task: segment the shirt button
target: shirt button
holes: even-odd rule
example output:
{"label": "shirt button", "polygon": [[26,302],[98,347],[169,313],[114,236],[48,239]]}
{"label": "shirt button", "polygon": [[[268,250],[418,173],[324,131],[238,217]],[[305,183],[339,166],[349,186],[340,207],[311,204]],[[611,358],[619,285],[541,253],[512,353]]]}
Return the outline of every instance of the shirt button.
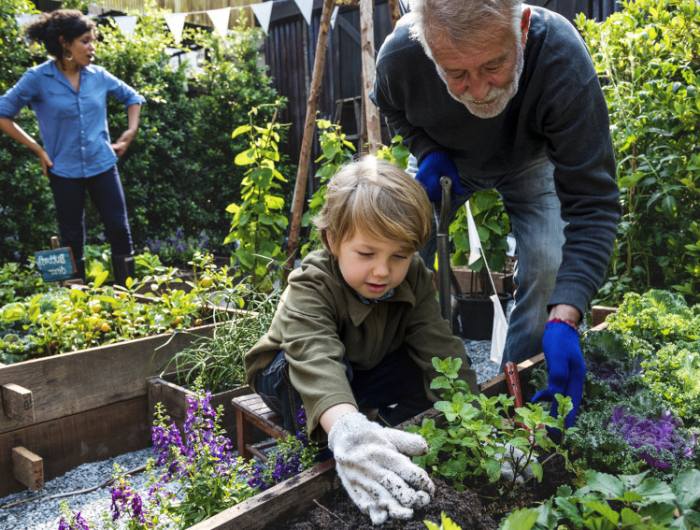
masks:
{"label": "shirt button", "polygon": [[84,134],[84,131],[81,131],[81,134]]}
{"label": "shirt button", "polygon": [[80,148],[83,150],[85,150],[85,147]]}
{"label": "shirt button", "polygon": [[83,114],[81,114],[80,117],[83,118]]}

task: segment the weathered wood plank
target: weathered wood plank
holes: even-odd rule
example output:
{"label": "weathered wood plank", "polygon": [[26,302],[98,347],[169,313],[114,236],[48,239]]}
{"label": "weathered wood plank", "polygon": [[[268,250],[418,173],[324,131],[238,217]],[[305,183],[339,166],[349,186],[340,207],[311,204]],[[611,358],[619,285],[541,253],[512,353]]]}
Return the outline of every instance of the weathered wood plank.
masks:
{"label": "weathered wood plank", "polygon": [[129,452],[145,448],[151,444],[150,435],[150,419],[148,415],[146,395],[56,420],[22,428],[0,436],[0,497],[24,490],[26,486],[13,477],[13,449],[22,446],[43,458],[44,480],[50,480],[67,472],[84,463],[104,460]]}
{"label": "weathered wood plank", "polygon": [[596,305],[591,307],[591,316],[592,326],[598,326],[604,323],[607,317],[608,316],[616,312],[618,308],[616,307],[612,307]]}
{"label": "weathered wood plank", "polygon": [[191,527],[190,530],[263,530],[282,516],[287,520],[291,519],[306,511],[314,499],[319,499],[329,492],[337,489],[342,485],[335,471],[335,461],[331,459],[271,488],[240,504],[224,511],[219,514]]}
{"label": "weathered wood plank", "polygon": [[2,386],[0,390],[2,397],[3,414],[8,417],[22,424],[29,424],[34,422],[34,409],[32,392],[29,390],[13,383],[9,383]]}
{"label": "weathered wood plank", "polygon": [[12,449],[13,475],[15,479],[31,490],[36,491],[44,488],[43,459],[39,456],[28,450],[24,447],[20,446]]}
{"label": "weathered wood plank", "polygon": [[[174,333],[143,338],[6,366],[0,368],[0,386],[18,385],[31,391],[33,395],[34,421],[38,423],[52,420],[141,396],[147,396],[148,377],[157,373],[168,359],[183,349],[199,336],[211,336],[216,325],[211,324],[182,333]],[[2,415],[0,419],[0,433],[9,432],[24,426],[24,422]]]}

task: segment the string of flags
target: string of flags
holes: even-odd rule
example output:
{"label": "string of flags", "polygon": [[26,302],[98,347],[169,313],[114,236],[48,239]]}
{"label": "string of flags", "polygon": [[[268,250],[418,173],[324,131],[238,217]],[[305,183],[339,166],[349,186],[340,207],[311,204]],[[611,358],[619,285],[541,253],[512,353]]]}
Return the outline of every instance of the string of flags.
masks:
{"label": "string of flags", "polygon": [[[258,3],[199,11],[168,13],[164,15],[166,23],[174,38],[178,44],[181,40],[187,15],[202,14],[207,14],[215,30],[220,36],[225,37],[228,29],[231,10],[251,8],[261,28],[267,35],[269,27],[273,6],[276,2],[270,1]],[[137,16],[116,16],[111,18],[125,35],[133,34],[137,21]],[[293,0],[307,24],[311,24],[314,0]],[[39,16],[37,15],[22,14],[15,17],[18,24],[22,26]],[[335,6],[330,21],[331,27],[335,29],[339,6]],[[406,3],[405,0],[399,0],[404,7]]]}

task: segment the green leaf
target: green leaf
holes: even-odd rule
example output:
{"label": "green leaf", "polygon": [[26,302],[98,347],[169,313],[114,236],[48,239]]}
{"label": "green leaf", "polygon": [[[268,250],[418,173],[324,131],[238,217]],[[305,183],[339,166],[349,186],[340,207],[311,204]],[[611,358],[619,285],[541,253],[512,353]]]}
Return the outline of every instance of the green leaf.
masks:
{"label": "green leaf", "polygon": [[614,525],[618,525],[617,524],[620,518],[620,514],[615,511],[608,505],[601,502],[584,501],[580,504],[584,505],[600,514]]}
{"label": "green leaf", "polygon": [[624,485],[621,480],[611,475],[594,471],[589,471],[586,473],[587,485],[587,489],[603,493],[608,498],[621,498],[625,490]]}
{"label": "green leaf", "polygon": [[671,485],[672,490],[676,497],[676,501],[678,505],[682,510],[686,510],[695,507],[700,499],[700,487],[697,486],[700,484],[700,470],[696,469],[689,469],[681,473],[676,477]]}
{"label": "green leaf", "polygon": [[529,530],[533,528],[538,518],[538,514],[537,510],[529,508],[524,508],[519,510],[518,510],[509,515],[501,527],[501,530]]}

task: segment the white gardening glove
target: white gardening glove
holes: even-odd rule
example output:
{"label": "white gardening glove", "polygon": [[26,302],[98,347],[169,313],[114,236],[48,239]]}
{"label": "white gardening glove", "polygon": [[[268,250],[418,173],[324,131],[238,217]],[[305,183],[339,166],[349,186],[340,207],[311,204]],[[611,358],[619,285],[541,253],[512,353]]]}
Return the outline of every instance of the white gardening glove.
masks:
{"label": "white gardening glove", "polygon": [[363,413],[348,413],[337,420],[328,435],[329,446],[335,457],[337,472],[347,493],[362,512],[369,515],[373,524],[382,524],[390,517],[400,519],[410,519],[413,515],[413,509],[426,506],[435,490],[435,486],[425,471],[413,463],[408,456],[420,456],[430,451],[427,442],[419,435],[381,426],[368,420]]}
{"label": "white gardening glove", "polygon": [[[506,443],[505,446],[501,444],[495,444],[500,447],[505,447],[505,453],[496,453],[493,457],[497,460],[502,461],[500,465],[501,475],[501,479],[512,482],[515,474],[513,466],[514,460],[518,468],[522,468],[525,462],[526,454],[521,450]],[[533,475],[530,463],[529,465],[524,469],[516,479],[516,483],[522,484]],[[537,462],[537,458],[533,456],[530,462]]]}

